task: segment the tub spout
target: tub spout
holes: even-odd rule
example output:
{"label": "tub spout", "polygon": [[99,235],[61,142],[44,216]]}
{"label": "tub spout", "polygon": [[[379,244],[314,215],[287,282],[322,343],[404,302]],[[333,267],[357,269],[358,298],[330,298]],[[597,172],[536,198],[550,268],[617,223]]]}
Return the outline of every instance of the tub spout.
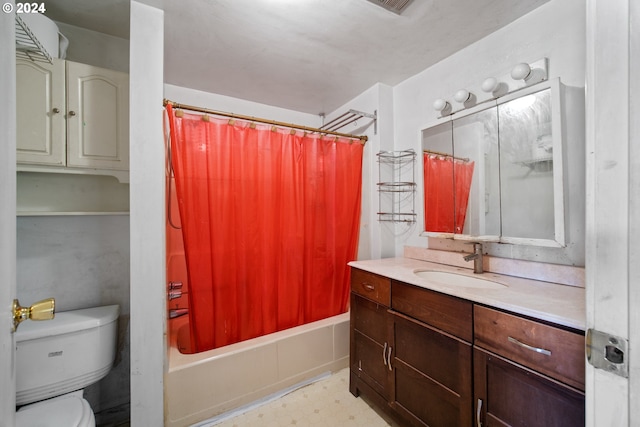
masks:
{"label": "tub spout", "polygon": [[169,318],[172,319],[183,316],[187,314],[188,314],[188,309],[184,308],[182,309],[170,309],[169,312]]}

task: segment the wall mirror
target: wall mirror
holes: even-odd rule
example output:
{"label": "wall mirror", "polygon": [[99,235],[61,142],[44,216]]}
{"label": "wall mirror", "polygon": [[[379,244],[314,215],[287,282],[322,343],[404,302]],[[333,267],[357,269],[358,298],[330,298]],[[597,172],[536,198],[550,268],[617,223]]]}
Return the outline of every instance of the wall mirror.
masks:
{"label": "wall mirror", "polygon": [[564,227],[563,162],[560,81],[556,79],[537,84],[468,110],[453,114],[434,126],[422,130],[424,201],[424,216],[425,232],[428,236],[454,239],[558,247],[565,246]]}

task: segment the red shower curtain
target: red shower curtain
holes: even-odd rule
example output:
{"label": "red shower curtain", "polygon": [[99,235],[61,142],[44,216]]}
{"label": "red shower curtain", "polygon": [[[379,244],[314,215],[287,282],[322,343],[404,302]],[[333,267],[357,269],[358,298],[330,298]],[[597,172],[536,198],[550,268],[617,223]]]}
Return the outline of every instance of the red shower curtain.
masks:
{"label": "red shower curtain", "polygon": [[359,227],[363,145],[358,141],[292,133],[288,130],[240,122],[234,124],[230,121],[187,114],[176,118],[169,105],[172,158],[188,268],[191,335],[196,351],[204,351],[343,313],[348,309],[349,271],[347,263],[356,258]]}
{"label": "red shower curtain", "polygon": [[424,174],[425,196],[424,206],[425,218],[425,229],[429,231],[462,234],[465,222],[469,196],[473,175],[474,161],[459,160],[449,156],[441,156],[428,153],[424,153]]}

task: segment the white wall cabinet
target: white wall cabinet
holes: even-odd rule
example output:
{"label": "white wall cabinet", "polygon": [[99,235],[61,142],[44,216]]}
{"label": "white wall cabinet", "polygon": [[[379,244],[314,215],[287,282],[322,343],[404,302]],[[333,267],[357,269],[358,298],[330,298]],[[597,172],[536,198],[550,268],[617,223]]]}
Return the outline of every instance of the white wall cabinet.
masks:
{"label": "white wall cabinet", "polygon": [[54,59],[51,65],[17,59],[17,161],[19,165],[32,165],[65,167],[67,172],[80,173],[84,170],[129,171],[129,79],[127,74],[79,63]]}

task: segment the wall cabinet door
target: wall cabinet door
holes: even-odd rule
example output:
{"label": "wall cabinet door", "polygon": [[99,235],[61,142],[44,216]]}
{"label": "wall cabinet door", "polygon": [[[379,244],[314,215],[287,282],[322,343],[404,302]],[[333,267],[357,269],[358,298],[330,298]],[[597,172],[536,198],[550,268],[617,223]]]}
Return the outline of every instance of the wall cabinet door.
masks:
{"label": "wall cabinet door", "polygon": [[129,114],[129,80],[127,74],[119,72],[67,61],[67,137],[68,151],[67,166],[72,167],[80,167],[121,170],[129,170]]}
{"label": "wall cabinet door", "polygon": [[500,426],[510,426],[514,427],[527,426],[568,427],[585,425],[585,406],[584,393],[514,363],[501,357],[475,347],[474,352],[474,397],[479,424],[485,427]]}
{"label": "wall cabinet door", "polygon": [[129,107],[129,81],[128,74],[72,62],[54,59],[52,65],[22,60],[17,60],[17,162],[24,164],[56,166],[91,169],[129,170]]}
{"label": "wall cabinet door", "polygon": [[17,163],[64,166],[66,162],[65,91],[65,61],[54,60],[53,64],[49,64],[17,59],[16,64],[16,73],[17,93],[16,102],[17,126],[16,131]]}

